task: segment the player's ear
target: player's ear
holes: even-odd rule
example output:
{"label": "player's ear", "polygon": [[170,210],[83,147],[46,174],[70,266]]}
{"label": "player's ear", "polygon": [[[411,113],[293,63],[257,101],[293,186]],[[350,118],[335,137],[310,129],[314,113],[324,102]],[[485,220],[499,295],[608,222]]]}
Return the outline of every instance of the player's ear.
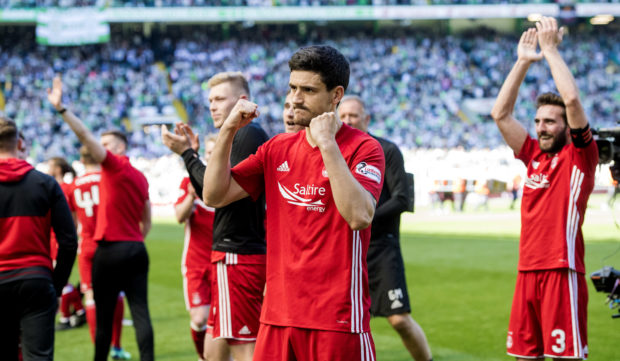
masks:
{"label": "player's ear", "polygon": [[335,105],[339,104],[344,95],[344,87],[342,86],[336,86],[332,91],[332,97],[333,95],[332,102]]}

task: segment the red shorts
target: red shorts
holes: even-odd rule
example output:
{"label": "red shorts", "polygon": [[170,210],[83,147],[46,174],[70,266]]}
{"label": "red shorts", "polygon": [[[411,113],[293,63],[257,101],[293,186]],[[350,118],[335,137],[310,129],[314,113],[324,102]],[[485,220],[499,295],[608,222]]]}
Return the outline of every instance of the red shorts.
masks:
{"label": "red shorts", "polygon": [[228,340],[229,344],[255,342],[258,333],[260,314],[263,297],[265,281],[265,264],[226,264],[223,260],[213,264],[215,270],[212,280],[212,296],[211,309],[207,325],[212,328],[213,339],[224,338]]}
{"label": "red shorts", "polygon": [[584,275],[568,269],[519,272],[517,278],[507,338],[507,353],[512,356],[526,358],[574,358],[583,359],[587,358],[587,307],[588,297],[586,281]]}
{"label": "red shorts", "polygon": [[209,262],[205,267],[199,268],[189,268],[183,267],[183,282],[184,294],[186,309],[189,310],[192,308],[203,306],[209,306],[211,303],[211,265]]}
{"label": "red shorts", "polygon": [[319,360],[342,361],[375,361],[375,350],[374,343],[371,333],[352,333],[277,326],[265,324],[261,324],[254,352],[253,360],[270,361],[312,361]]}
{"label": "red shorts", "polygon": [[86,293],[87,291],[92,290],[92,263],[96,249],[96,247],[91,247],[87,248],[80,248],[80,252],[78,255],[78,264],[80,279],[80,289],[82,293]]}

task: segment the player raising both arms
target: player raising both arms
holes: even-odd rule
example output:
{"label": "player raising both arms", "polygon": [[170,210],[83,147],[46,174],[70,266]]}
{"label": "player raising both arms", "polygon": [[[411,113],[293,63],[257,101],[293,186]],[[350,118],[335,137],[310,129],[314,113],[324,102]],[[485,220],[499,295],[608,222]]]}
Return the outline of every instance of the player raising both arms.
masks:
{"label": "player raising both arms", "polygon": [[264,194],[267,204],[267,284],[254,360],[373,360],[375,352],[369,325],[369,299],[366,257],[370,235],[370,226],[383,181],[384,159],[380,144],[369,136],[342,123],[334,113],[349,83],[349,63],[340,52],[330,46],[311,46],[297,51],[288,62],[291,70],[289,83],[296,124],[306,127],[302,132],[278,134],[259,148],[256,153],[231,169],[231,146],[235,138],[257,114],[257,105],[244,99],[239,100],[222,126],[205,174],[204,185],[204,199],[209,206],[221,207],[249,195],[256,200]]}
{"label": "player raising both arms", "polygon": [[[518,45],[518,59],[502,86],[491,114],[506,142],[527,167],[527,175],[523,192],[521,211],[521,231],[518,272],[507,338],[507,352],[519,360],[543,359],[547,357],[555,359],[583,359],[587,357],[586,309],[588,296],[584,272],[584,243],[581,229],[589,196],[593,190],[595,169],[598,161],[597,146],[593,139],[574,78],[557,49],[562,40],[563,30],[558,30],[556,19],[544,17],[532,28],[523,33]],[[535,124],[538,140],[531,138],[525,129],[512,115],[520,86],[530,65],[544,57],[547,61],[560,96],[548,92],[538,97]],[[537,43],[542,51],[537,52]]]}

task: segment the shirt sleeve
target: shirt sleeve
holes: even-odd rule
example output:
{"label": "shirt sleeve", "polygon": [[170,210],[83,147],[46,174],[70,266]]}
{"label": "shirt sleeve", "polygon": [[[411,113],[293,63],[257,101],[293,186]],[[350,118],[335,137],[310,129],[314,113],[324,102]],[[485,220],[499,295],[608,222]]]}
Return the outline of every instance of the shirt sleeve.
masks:
{"label": "shirt sleeve", "polygon": [[385,161],[383,151],[379,143],[374,139],[370,138],[361,144],[358,150],[352,160],[350,169],[355,179],[368,191],[372,194],[376,201],[378,201],[382,188],[385,169]]}
{"label": "shirt sleeve", "polygon": [[119,171],[122,167],[123,162],[120,156],[115,155],[108,150],[106,150],[106,156],[104,160],[101,164],[102,168],[108,171],[115,172]]}
{"label": "shirt sleeve", "polygon": [[238,131],[233,140],[232,152],[230,161],[232,168],[256,152],[259,147],[268,140],[268,136],[260,127],[253,123],[250,123]]}
{"label": "shirt sleeve", "polygon": [[577,147],[572,143],[569,145],[571,149],[573,156],[573,160],[583,169],[588,172],[593,173],[595,172],[598,161],[598,146],[596,141],[589,141],[591,142],[584,147]]}
{"label": "shirt sleeve", "polygon": [[407,210],[409,199],[409,194],[407,176],[404,166],[404,160],[401,152],[395,145],[389,144],[386,148],[385,170],[384,180],[384,184],[389,192],[390,197],[377,207],[375,214],[375,218],[397,216]]}
{"label": "shirt sleeve", "polygon": [[77,238],[76,229],[65,197],[59,185],[54,181],[52,185],[51,200],[51,224],[57,239],[58,249],[56,260],[56,264],[53,274],[53,281],[57,294],[60,295],[63,288],[66,284],[71,272],[77,251]]}
{"label": "shirt sleeve", "polygon": [[206,166],[200,159],[197,152],[190,148],[182,153],[182,157],[187,170],[189,174],[189,178],[191,183],[195,190],[198,197],[202,200],[203,187],[204,183],[204,175],[206,170]]}
{"label": "shirt sleeve", "polygon": [[179,194],[180,194],[174,205],[177,205],[181,203],[186,197],[188,193],[188,190],[189,178],[185,177],[182,181],[179,187]]}
{"label": "shirt sleeve", "polygon": [[527,167],[533,156],[535,152],[536,147],[538,146],[537,141],[532,138],[528,135],[519,153],[515,155],[515,159],[516,158],[522,161]]}
{"label": "shirt sleeve", "polygon": [[232,176],[237,183],[251,196],[255,202],[263,192],[265,187],[264,174],[264,164],[269,142],[259,147],[255,154],[252,154],[240,163],[238,164],[231,170]]}

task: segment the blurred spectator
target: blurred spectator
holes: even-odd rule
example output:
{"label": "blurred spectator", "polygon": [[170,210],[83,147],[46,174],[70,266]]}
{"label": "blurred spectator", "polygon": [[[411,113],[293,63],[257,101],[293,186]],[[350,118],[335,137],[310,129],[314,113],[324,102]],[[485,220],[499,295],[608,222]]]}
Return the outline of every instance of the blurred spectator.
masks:
{"label": "blurred spectator", "polygon": [[[402,28],[384,36],[380,33],[367,36],[363,31],[328,27],[309,28],[306,34],[298,34],[297,27],[267,26],[236,30],[228,40],[218,40],[225,35],[212,28],[186,26],[146,39],[141,35],[113,31],[110,44],[60,48],[35,45],[32,33],[25,31],[0,38],[0,87],[6,100],[5,114],[15,119],[26,138],[32,140],[30,154],[35,162],[58,155],[77,158],[77,140],[59,118],[44,103],[45,88],[57,71],[63,73],[65,83],[79,91],[71,93],[70,104],[83,104],[74,110],[95,133],[107,128],[121,128],[131,134],[131,156],[156,157],[169,153],[160,140],[159,128],[155,126],[142,127],[132,112],[145,109],[157,116],[183,107],[190,124],[202,134],[213,130],[208,108],[206,82],[214,73],[241,68],[250,81],[253,97],[260,107],[262,127],[271,135],[283,132],[281,113],[288,82],[287,60],[296,49],[309,43],[328,43],[340,49],[351,61],[351,80],[348,93],[358,95],[367,102],[369,112],[374,115],[369,128],[373,134],[390,139],[402,149],[435,148],[494,149],[503,144],[500,135],[490,117],[465,112],[463,101],[494,98],[515,57],[513,36],[495,35],[485,37],[474,34],[453,35],[429,34],[414,28]],[[620,42],[615,41],[615,31],[601,31],[571,34],[565,39],[561,50],[577,77],[577,85],[583,92],[583,102],[593,127],[614,126],[620,110]],[[532,66],[521,89],[516,117],[527,122],[526,126],[533,132],[533,101],[538,93],[555,89],[547,67],[538,63]]]}

